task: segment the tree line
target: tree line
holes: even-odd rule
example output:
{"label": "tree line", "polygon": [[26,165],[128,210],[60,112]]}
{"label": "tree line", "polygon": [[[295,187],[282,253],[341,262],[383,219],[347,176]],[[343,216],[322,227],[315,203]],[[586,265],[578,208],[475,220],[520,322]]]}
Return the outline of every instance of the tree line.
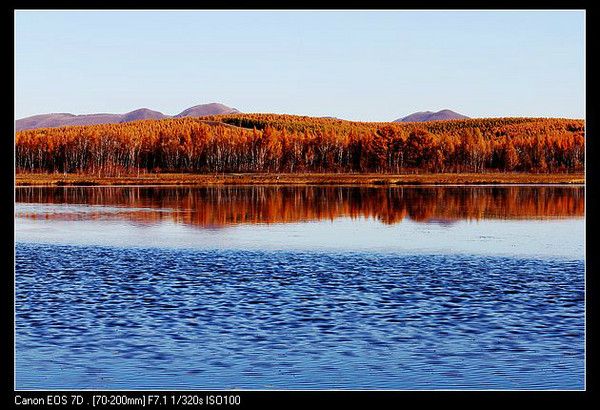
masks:
{"label": "tree line", "polygon": [[423,123],[363,123],[331,119],[269,114],[237,114],[214,117],[145,120],[128,123],[38,129],[16,132],[15,151],[17,172],[55,172],[112,175],[146,172],[185,172],[206,173],[239,172],[366,172],[392,173],[417,172],[477,172],[494,171],[569,172],[583,170],[585,152],[584,125],[582,120],[527,118],[501,118],[446,121]]}

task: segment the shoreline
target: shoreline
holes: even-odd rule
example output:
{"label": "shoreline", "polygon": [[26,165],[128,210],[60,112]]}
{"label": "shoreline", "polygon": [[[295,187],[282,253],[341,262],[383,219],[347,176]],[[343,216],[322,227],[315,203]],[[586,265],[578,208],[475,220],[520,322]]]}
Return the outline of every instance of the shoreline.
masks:
{"label": "shoreline", "polygon": [[47,174],[19,173],[15,174],[15,186],[103,186],[126,185],[232,185],[361,185],[384,186],[413,185],[469,185],[532,184],[547,185],[562,184],[585,185],[585,176],[583,172],[572,173],[535,174],[531,173],[454,173],[420,174],[397,174],[303,173],[293,174],[259,173],[192,174],[174,173],[150,174],[115,176],[97,176],[82,174]]}

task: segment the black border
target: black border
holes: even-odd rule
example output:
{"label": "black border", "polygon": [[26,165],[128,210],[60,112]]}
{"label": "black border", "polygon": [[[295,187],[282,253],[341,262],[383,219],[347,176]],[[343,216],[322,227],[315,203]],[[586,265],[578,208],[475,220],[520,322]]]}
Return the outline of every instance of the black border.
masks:
{"label": "black border", "polygon": [[[129,0],[118,2],[89,0],[85,2],[64,1],[51,3],[37,0],[25,2],[14,2],[3,12],[2,38],[7,45],[4,54],[13,57],[4,59],[4,66],[13,61],[13,86],[5,87],[4,98],[14,100],[14,9],[188,9],[280,9],[284,8],[303,9],[364,9],[366,5],[371,9],[531,9],[586,9],[586,250],[586,391],[550,391],[546,392],[508,391],[286,391],[239,391],[159,392],[165,394],[197,393],[201,395],[210,394],[236,394],[241,396],[241,408],[273,406],[302,406],[335,407],[346,405],[377,408],[385,404],[401,406],[414,402],[430,405],[469,404],[507,404],[514,401],[524,406],[533,404],[546,405],[564,403],[577,408],[590,403],[596,392],[593,341],[593,319],[596,306],[595,275],[597,271],[596,255],[598,247],[594,243],[594,227],[598,226],[596,210],[600,208],[595,183],[598,179],[598,162],[593,155],[599,150],[596,138],[596,109],[590,85],[595,81],[592,61],[597,54],[596,40],[593,34],[595,12],[590,9],[590,2],[576,0],[568,2],[555,1],[503,2],[444,1],[413,2],[409,4],[376,4],[372,2],[361,7],[348,3],[344,4],[318,1],[289,1],[284,4],[257,5],[252,2],[236,0],[223,3],[208,5],[200,3],[173,1],[161,5],[151,2],[133,2]],[[2,287],[3,315],[2,323],[5,328],[3,333],[2,386],[0,393],[4,404],[17,408],[14,397],[44,397],[55,394],[62,395],[80,394],[89,401],[94,394],[110,395],[111,391],[58,391],[32,392],[14,390],[14,333],[14,277],[14,105],[13,116],[6,115],[3,119],[4,136],[0,138],[2,161],[1,181],[3,185],[0,210],[3,218],[0,227],[3,235],[1,260],[4,267],[5,282]],[[134,397],[159,393],[148,391],[129,391],[128,396]],[[4,83],[10,83],[10,79],[6,76]],[[112,391],[119,395],[123,391]],[[228,406],[209,406],[220,408]]]}

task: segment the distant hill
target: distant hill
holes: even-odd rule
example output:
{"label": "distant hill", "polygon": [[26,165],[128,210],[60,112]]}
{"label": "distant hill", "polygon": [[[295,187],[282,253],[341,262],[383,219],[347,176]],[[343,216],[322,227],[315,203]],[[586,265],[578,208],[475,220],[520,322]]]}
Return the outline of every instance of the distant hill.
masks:
{"label": "distant hill", "polygon": [[204,104],[195,106],[187,109],[174,116],[177,118],[186,117],[198,117],[215,115],[228,114],[236,114],[241,112],[234,108],[228,107],[222,104],[216,103],[212,103],[208,104]]}
{"label": "distant hill", "polygon": [[394,120],[393,122],[417,122],[438,121],[445,120],[466,119],[470,118],[466,116],[447,109],[436,112],[428,111],[414,113],[399,119]]}
{"label": "distant hill", "polygon": [[169,117],[168,115],[165,115],[160,112],[151,110],[146,108],[142,108],[122,115],[120,122],[129,122],[138,120],[155,119],[161,119]]}
{"label": "distant hill", "polygon": [[174,116],[166,115],[160,112],[144,108],[139,109],[123,114],[90,114],[76,115],[68,113],[56,113],[36,115],[16,120],[16,131],[39,128],[47,128],[77,125],[89,125],[100,124],[121,123],[135,121],[139,120],[190,117],[200,117],[224,114],[232,114],[241,113],[236,109],[217,103],[199,105],[189,108]]}

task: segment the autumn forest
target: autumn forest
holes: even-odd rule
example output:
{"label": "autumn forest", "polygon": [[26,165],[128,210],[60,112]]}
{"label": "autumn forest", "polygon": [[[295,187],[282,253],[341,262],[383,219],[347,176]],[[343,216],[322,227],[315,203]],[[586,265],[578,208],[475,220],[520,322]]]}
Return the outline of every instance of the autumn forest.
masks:
{"label": "autumn forest", "polygon": [[77,173],[96,175],[115,175],[154,172],[210,173],[244,172],[286,172],[290,173],[331,172],[423,173],[428,172],[509,172],[559,173],[581,171],[584,166],[585,145],[583,121],[570,119],[506,118],[456,120],[419,123],[366,123],[334,119],[270,114],[232,114],[209,117],[135,121],[128,123],[36,129],[16,132],[16,172]]}

